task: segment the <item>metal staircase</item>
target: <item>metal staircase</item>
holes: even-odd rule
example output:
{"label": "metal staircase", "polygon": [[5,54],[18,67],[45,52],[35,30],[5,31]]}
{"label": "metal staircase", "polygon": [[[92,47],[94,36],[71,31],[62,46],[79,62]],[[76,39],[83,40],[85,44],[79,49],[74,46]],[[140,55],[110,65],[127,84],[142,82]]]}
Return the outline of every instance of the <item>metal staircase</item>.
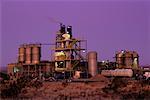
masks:
{"label": "metal staircase", "polygon": [[80,60],[85,60],[83,56],[76,51],[73,51],[82,59]]}
{"label": "metal staircase", "polygon": [[81,62],[77,60],[76,60],[73,65],[72,68],[73,69]]}

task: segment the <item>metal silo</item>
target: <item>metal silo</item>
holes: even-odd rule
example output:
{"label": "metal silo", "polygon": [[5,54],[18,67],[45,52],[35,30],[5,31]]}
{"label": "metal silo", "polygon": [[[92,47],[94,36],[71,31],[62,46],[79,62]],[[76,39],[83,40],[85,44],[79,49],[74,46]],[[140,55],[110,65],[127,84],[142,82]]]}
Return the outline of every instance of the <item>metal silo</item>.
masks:
{"label": "metal silo", "polygon": [[92,74],[90,75],[95,76],[97,73],[97,52],[93,51],[92,51],[88,53],[88,68],[89,74]]}
{"label": "metal silo", "polygon": [[19,49],[19,53],[18,62],[20,63],[24,63],[25,61],[25,47],[24,46],[20,46]]}
{"label": "metal silo", "polygon": [[127,68],[131,68],[133,63],[133,59],[132,61],[133,57],[132,52],[131,51],[127,51],[125,55],[125,63]]}
{"label": "metal silo", "polygon": [[32,49],[30,45],[26,45],[26,59],[25,63],[30,64],[32,60]]}
{"label": "metal silo", "polygon": [[41,52],[41,46],[37,44],[35,44],[34,46],[33,44],[32,51],[32,63],[34,63],[35,64],[40,62]]}
{"label": "metal silo", "polygon": [[139,65],[139,58],[138,54],[134,51],[129,51],[123,50],[120,52],[116,53],[116,63],[119,65],[116,67],[121,68],[134,68],[132,67],[137,68]]}

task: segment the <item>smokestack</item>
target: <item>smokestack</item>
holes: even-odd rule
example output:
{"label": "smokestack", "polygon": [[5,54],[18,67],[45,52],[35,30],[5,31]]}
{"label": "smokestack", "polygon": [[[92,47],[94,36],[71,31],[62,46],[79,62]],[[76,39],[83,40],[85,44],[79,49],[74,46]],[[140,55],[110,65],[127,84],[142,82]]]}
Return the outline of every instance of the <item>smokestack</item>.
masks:
{"label": "smokestack", "polygon": [[65,30],[65,24],[64,26],[61,22],[60,24],[60,32],[64,34],[66,33]]}
{"label": "smokestack", "polygon": [[68,35],[69,33],[71,38],[72,36],[72,26],[68,26],[67,29]]}

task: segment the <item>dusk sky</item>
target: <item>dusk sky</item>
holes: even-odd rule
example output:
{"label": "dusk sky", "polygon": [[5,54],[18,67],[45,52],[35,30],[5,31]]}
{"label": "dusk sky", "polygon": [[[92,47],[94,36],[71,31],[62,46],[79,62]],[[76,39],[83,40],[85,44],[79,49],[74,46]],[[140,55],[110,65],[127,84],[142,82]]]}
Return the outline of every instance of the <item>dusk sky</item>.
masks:
{"label": "dusk sky", "polygon": [[[112,61],[116,60],[112,58],[115,56],[115,52],[123,49],[128,50],[133,50],[138,52],[140,57],[140,64],[143,65],[150,64],[150,0],[83,0],[82,2],[79,0],[1,0],[0,11],[1,16],[0,17],[0,39],[0,66],[7,66],[8,63],[12,63],[17,61],[18,48],[20,44],[27,43],[54,43],[55,35],[59,28],[59,24],[54,21],[62,22],[66,25],[72,25],[73,29],[73,36],[79,38],[85,38],[88,42],[88,51],[98,51],[98,57],[99,61],[110,59],[108,60]],[[42,46],[42,59],[46,60],[50,60],[50,46]]]}

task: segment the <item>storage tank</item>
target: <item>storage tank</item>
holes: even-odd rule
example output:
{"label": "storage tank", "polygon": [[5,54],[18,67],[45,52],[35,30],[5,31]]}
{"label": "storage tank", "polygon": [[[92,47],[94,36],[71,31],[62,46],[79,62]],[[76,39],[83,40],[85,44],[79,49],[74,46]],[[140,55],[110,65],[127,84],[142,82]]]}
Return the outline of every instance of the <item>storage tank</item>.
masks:
{"label": "storage tank", "polygon": [[40,62],[41,54],[41,46],[39,45],[33,45],[32,50],[32,63],[34,63],[35,64]]}
{"label": "storage tank", "polygon": [[116,57],[117,61],[116,61],[119,65],[123,63],[122,62],[123,57],[122,59],[123,54],[123,50],[121,53],[116,54]]}
{"label": "storage tank", "polygon": [[125,56],[125,63],[127,68],[132,68],[132,64],[133,60],[132,61],[133,57],[132,54],[133,56],[132,51],[126,51]]}
{"label": "storage tank", "polygon": [[26,59],[25,63],[28,64],[30,64],[32,61],[32,49],[30,45],[26,45]]}
{"label": "storage tank", "polygon": [[18,62],[20,63],[24,63],[25,61],[25,50],[24,46],[21,46],[19,49],[19,53]]}
{"label": "storage tank", "polygon": [[133,76],[133,72],[132,69],[117,69],[113,70],[102,70],[101,74],[105,76],[114,76],[117,77],[115,76],[126,77],[132,77]]}
{"label": "storage tank", "polygon": [[133,51],[129,51],[123,50],[121,51],[116,53],[116,63],[118,64],[117,67],[120,68],[134,68],[132,67],[137,68],[139,64],[139,59],[138,61],[139,56],[138,56],[137,52]]}
{"label": "storage tank", "polygon": [[93,51],[89,52],[88,53],[88,68],[89,74],[92,74],[90,75],[95,76],[97,73],[97,52]]}

